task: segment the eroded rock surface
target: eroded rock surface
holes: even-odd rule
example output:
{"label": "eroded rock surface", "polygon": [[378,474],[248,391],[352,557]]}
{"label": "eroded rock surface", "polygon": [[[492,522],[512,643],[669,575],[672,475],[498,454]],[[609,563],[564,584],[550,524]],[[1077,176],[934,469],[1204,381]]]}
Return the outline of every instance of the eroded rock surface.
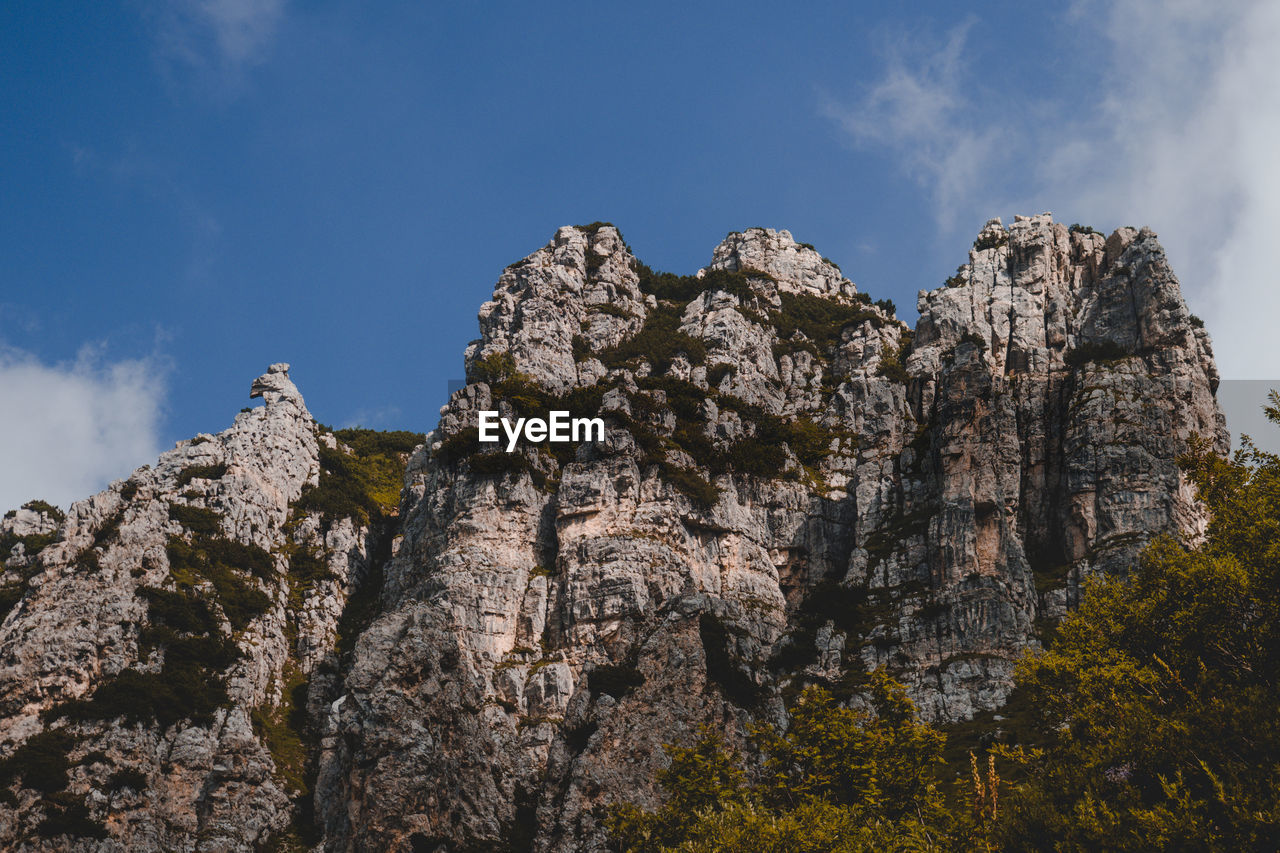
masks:
{"label": "eroded rock surface", "polygon": [[[645,801],[665,742],[687,740],[705,723],[734,735],[750,720],[784,721],[783,689],[813,680],[853,694],[868,667],[885,666],[907,684],[926,715],[946,722],[998,707],[1010,691],[1013,660],[1037,641],[1036,621],[1061,616],[1090,571],[1123,571],[1150,536],[1170,530],[1193,536],[1202,522],[1174,460],[1193,432],[1225,441],[1208,338],[1192,324],[1162,251],[1151,232],[1073,233],[1044,215],[984,228],[967,263],[945,287],[921,295],[915,334],[789,233],[754,229],[725,239],[700,277],[675,286],[639,265],[610,227],[576,235],[562,228],[553,243],[503,275],[468,359],[508,352],[519,378],[480,376],[445,407],[432,447],[411,468],[403,546],[387,572],[397,590],[374,629],[332,724],[321,803],[330,842],[340,849],[531,837],[538,850],[605,850],[596,808],[620,797]],[[547,405],[589,402],[611,425],[606,440],[559,459],[536,447],[500,472],[456,451],[480,408],[505,407],[534,387]],[[666,350],[638,357],[624,343],[662,321],[662,312],[679,320]],[[582,294],[608,291],[629,316],[594,319]],[[400,714],[415,721],[412,748],[384,736]],[[577,260],[581,251],[598,251],[599,282]],[[569,397],[575,381],[603,393]]]}
{"label": "eroded rock surface", "polygon": [[[11,758],[56,736],[68,751],[67,784],[42,791],[28,772],[5,771],[11,801],[0,807],[0,843],[37,849],[250,850],[274,838],[327,850],[607,850],[600,810],[619,799],[653,804],[664,742],[688,742],[707,724],[736,741],[753,721],[785,725],[785,694],[815,682],[854,702],[869,668],[888,667],[931,719],[954,722],[1000,706],[1010,692],[1013,661],[1038,643],[1037,625],[1062,616],[1091,572],[1124,572],[1144,543],[1161,532],[1197,537],[1204,521],[1174,461],[1194,433],[1226,446],[1208,335],[1191,318],[1155,235],[1125,228],[1108,237],[1055,224],[1047,214],[986,225],[957,275],[919,298],[914,332],[865,295],[833,264],[783,230],[731,233],[696,276],[659,275],[640,264],[612,225],[561,228],[547,246],[507,269],[480,313],[481,338],[466,349],[469,383],[443,407],[438,428],[407,458],[400,506],[381,515],[325,486],[342,469],[370,496],[379,490],[363,456],[314,424],[282,363],[252,384],[266,402],[219,435],[200,436],[54,521],[30,510],[6,520],[8,615],[0,629],[0,745]],[[226,695],[210,713],[104,716],[104,698],[127,698],[128,673],[163,673],[181,638],[171,600],[155,589],[209,602],[216,636],[235,646],[234,661],[204,670],[225,680]],[[477,411],[534,416],[555,408],[606,419],[604,441],[500,451],[476,441]],[[86,819],[73,841],[40,828],[51,819]],[[200,562],[203,553],[235,556],[229,577]]]}

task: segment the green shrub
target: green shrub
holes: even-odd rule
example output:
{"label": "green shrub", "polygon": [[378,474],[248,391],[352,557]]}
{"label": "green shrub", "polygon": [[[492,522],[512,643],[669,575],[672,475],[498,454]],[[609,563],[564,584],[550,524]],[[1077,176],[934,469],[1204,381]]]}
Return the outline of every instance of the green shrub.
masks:
{"label": "green shrub", "polygon": [[110,835],[104,824],[92,818],[88,807],[77,796],[76,801],[58,802],[51,798],[46,799],[46,814],[36,828],[37,834],[43,838],[50,839],[61,837],[104,839]]}
{"label": "green shrub", "polygon": [[[359,526],[398,511],[407,456],[426,439],[423,434],[405,431],[384,432],[362,429],[344,429],[333,433],[342,444],[336,449],[320,445],[320,474],[317,486],[306,486],[294,509],[319,514],[327,526],[344,517],[352,518]],[[509,355],[504,359],[492,356],[482,361],[481,370],[505,371],[507,362],[514,369]],[[454,444],[465,445],[465,437],[455,436]],[[451,445],[447,453],[464,449]],[[351,453],[344,452],[343,445],[352,449]]]}
{"label": "green shrub", "polygon": [[280,703],[274,707],[261,706],[253,710],[251,718],[255,732],[271,753],[278,774],[283,778],[291,792],[303,799],[310,799],[312,784],[307,772],[308,754],[311,748],[318,746],[306,709],[308,678],[292,663],[285,667]]}
{"label": "green shrub", "polygon": [[169,518],[178,522],[193,533],[200,536],[217,536],[221,534],[221,515],[213,510],[197,506],[181,504],[170,504],[168,512]]}
{"label": "green shrub", "polygon": [[22,599],[27,588],[25,583],[17,582],[0,585],[0,623]]}
{"label": "green shrub", "polygon": [[216,480],[224,476],[228,467],[222,463],[210,465],[197,465],[189,466],[181,471],[176,480],[176,487],[181,488],[189,484],[196,479]]}
{"label": "green shrub", "polygon": [[296,507],[301,511],[315,513],[330,521],[345,517],[353,518],[361,524],[368,520],[371,511],[376,512],[377,506],[368,495],[361,478],[358,464],[340,449],[331,448],[321,445],[320,450],[321,470],[318,485],[305,487]]}
{"label": "green shrub", "polygon": [[974,249],[980,251],[999,247],[1005,245],[1008,239],[1008,234],[1004,231],[1000,231],[992,234],[984,235],[980,235],[975,241],[973,245]]}
{"label": "green shrub", "polygon": [[599,384],[583,387],[576,387],[559,396],[552,399],[550,408],[569,411],[576,417],[591,417],[596,415],[603,404],[603,397],[607,389]]}
{"label": "green shrub", "polygon": [[200,577],[210,581],[215,588],[217,599],[234,630],[242,630],[255,618],[266,612],[271,607],[271,598],[239,575],[240,568],[220,561],[229,553],[235,553],[239,550],[233,542],[228,548],[223,540],[209,540],[198,537],[192,545],[177,537],[172,537],[167,548],[172,573],[181,588],[191,588]]}
{"label": "green shrub", "polygon": [[218,537],[203,541],[201,545],[209,562],[242,571],[246,571],[258,578],[269,581],[275,578],[275,563],[270,553],[256,545],[243,543],[223,537]]}
{"label": "green shrub", "polygon": [[705,509],[713,506],[719,501],[720,489],[710,482],[695,469],[681,467],[664,461],[658,463],[662,478],[697,506]]}
{"label": "green shrub", "polygon": [[617,346],[601,353],[600,358],[607,367],[620,367],[634,360],[644,360],[649,362],[657,374],[666,372],[676,355],[683,354],[692,365],[704,364],[706,357],[706,348],[703,342],[679,330],[683,307],[662,301],[656,308],[650,311],[641,330],[635,335]]}
{"label": "green shrub", "polygon": [[311,548],[299,548],[290,556],[288,574],[293,581],[308,588],[319,582],[337,579],[327,560],[320,558]]}
{"label": "green shrub", "polygon": [[148,611],[151,621],[156,624],[168,627],[175,631],[190,634],[217,634],[220,629],[219,622],[206,601],[200,598],[179,590],[168,590],[152,587],[139,587],[138,595],[148,602]]}
{"label": "green shrub", "polygon": [[645,682],[644,676],[633,665],[627,664],[622,665],[605,664],[594,667],[587,675],[588,687],[594,698],[604,693],[620,700],[631,693]]}
{"label": "green shrub", "polygon": [[[1019,780],[1001,798],[1001,839],[1007,849],[1120,850],[1271,850],[1280,828],[1280,695],[1275,684],[1280,654],[1280,610],[1277,606],[1277,549],[1280,544],[1280,457],[1259,450],[1248,441],[1230,458],[1217,456],[1210,441],[1193,438],[1179,465],[1204,507],[1209,527],[1194,544],[1170,535],[1154,539],[1122,576],[1096,577],[1083,585],[1081,603],[1057,627],[1050,647],[1025,654],[1014,674],[1030,712],[1015,721],[1016,749],[1007,758],[1020,759]],[[1272,423],[1280,422],[1280,399],[1273,391],[1264,412]],[[1013,720],[1006,718],[998,726],[1008,732]]]}
{"label": "green shrub", "polygon": [[408,456],[426,440],[423,433],[401,430],[383,431],[359,428],[348,428],[338,430],[333,433],[337,440],[351,448],[357,457],[381,456],[390,457]]}
{"label": "green shrub", "polygon": [[885,354],[881,358],[877,373],[895,382],[902,384],[907,384],[910,380],[910,375],[896,355]]}
{"label": "green shrub", "polygon": [[446,464],[456,462],[477,451],[480,447],[478,427],[466,427],[451,435],[444,437],[440,442],[440,448],[433,452],[435,458]]}
{"label": "green shrub", "polygon": [[879,851],[992,849],[963,835],[963,824],[948,812],[941,790],[943,733],[917,720],[914,707],[901,686],[879,670],[870,677],[867,710],[843,707],[831,694],[816,688],[807,690],[790,706],[790,725],[782,734],[766,726],[752,726],[753,773],[743,773],[741,757],[727,748],[722,736],[708,725],[692,747],[666,746],[670,764],[655,776],[663,791],[662,806],[652,813],[628,803],[611,806],[603,817],[616,849],[637,853],[695,849],[707,853],[764,853],[774,851],[864,853]]}
{"label": "green shrub", "polygon": [[743,474],[768,479],[780,477],[788,456],[779,444],[771,444],[754,437],[747,437],[737,441],[730,446],[724,455],[723,462],[724,467],[738,474]]}
{"label": "green shrub", "polygon": [[37,499],[29,501],[21,506],[22,508],[47,515],[54,521],[60,524],[65,520],[65,514],[57,507],[45,501]]}
{"label": "green shrub", "polygon": [[1204,322],[1198,315],[1191,314],[1189,317],[1189,322],[1193,328],[1204,328]]}
{"label": "green shrub", "polygon": [[144,792],[148,786],[148,778],[146,774],[133,768],[126,768],[114,772],[109,779],[108,785],[111,790],[116,791],[127,788],[137,792]]}
{"label": "green shrub", "polygon": [[1069,226],[1069,233],[1094,234],[1099,233],[1092,226],[1082,225],[1078,223],[1074,223]]}
{"label": "green shrub", "polygon": [[735,365],[728,363],[721,363],[708,368],[706,376],[706,380],[711,389],[717,389],[726,377],[735,371]]}
{"label": "green shrub", "polygon": [[760,407],[722,394],[720,399],[723,407],[737,411],[745,424],[754,433],[732,444],[723,460],[710,460],[714,470],[719,473],[725,470],[725,464],[736,472],[763,477],[778,477],[787,457],[782,445],[788,446],[804,466],[814,467],[829,455],[837,434],[803,415],[789,420],[765,411]]}
{"label": "green shrub", "polygon": [[636,315],[630,311],[614,303],[609,302],[592,304],[587,306],[588,312],[598,313],[623,319],[634,319]]}
{"label": "green shrub", "polygon": [[223,673],[241,656],[238,648],[224,635],[208,603],[192,592],[144,587],[138,592],[148,603],[150,623],[141,633],[139,646],[144,654],[159,649],[163,655],[163,666],[159,673],[128,668],[100,684],[90,696],[62,703],[44,712],[45,720],[66,718],[76,722],[122,719],[130,723],[158,722],[165,727],[187,718],[197,724],[208,724],[215,710],[229,703]]}
{"label": "green shrub", "polygon": [[821,354],[826,354],[839,342],[841,332],[846,326],[869,321],[878,328],[885,322],[879,313],[861,304],[851,305],[808,294],[780,293],[781,310],[771,316],[780,340],[789,340],[797,330],[815,344]]}
{"label": "green shrub", "polygon": [[852,638],[859,636],[868,626],[868,616],[873,612],[868,603],[867,591],[860,587],[850,587],[829,579],[814,585],[804,596],[792,619],[793,629],[787,640],[777,644],[769,661],[769,667],[776,672],[797,672],[817,659],[816,636],[818,630],[829,621]]}
{"label": "green shrub", "polygon": [[515,376],[517,372],[514,357],[508,352],[495,352],[473,361],[470,372],[470,382],[483,382],[490,385]]}
{"label": "green shrub", "polygon": [[[703,407],[708,395],[693,383],[671,377],[661,377],[649,376],[636,380],[638,387],[647,391],[662,391],[666,398],[666,407],[674,412],[680,419],[701,421]],[[637,403],[637,398],[632,396],[633,405]]]}
{"label": "green shrub", "polygon": [[108,517],[94,534],[93,545],[96,547],[101,547],[115,537],[123,520],[124,508],[120,507],[118,510]]}
{"label": "green shrub", "polygon": [[644,264],[637,262],[636,270],[639,278],[639,286],[642,292],[654,296],[659,300],[671,301],[685,305],[704,291],[703,283],[694,275],[682,276],[665,272],[656,272]]}
{"label": "green shrub", "polygon": [[204,668],[187,664],[170,665],[167,661],[163,673],[141,672],[132,668],[123,670],[113,678],[101,684],[89,698],[73,700],[52,709],[51,717],[65,717],[75,722],[122,719],[127,723],[148,723],[154,721],[165,727],[187,718],[199,726],[211,723],[215,710],[230,703],[223,680]]}
{"label": "green shrub", "polygon": [[46,794],[50,794],[65,789],[69,782],[67,771],[72,765],[67,756],[76,746],[76,738],[66,730],[47,729],[31,737],[6,758],[0,761],[0,787],[7,787],[20,778],[24,787]]}
{"label": "green shrub", "polygon": [[22,537],[11,533],[0,535],[0,564],[7,560],[14,547],[20,542],[23,546],[26,557],[32,557],[38,554],[49,545],[58,540],[60,534],[56,531],[44,534],[29,534]]}
{"label": "green shrub", "polygon": [[1078,345],[1066,353],[1064,360],[1068,366],[1079,369],[1092,362],[1108,362],[1126,358],[1132,355],[1126,348],[1110,340],[1088,342]]}
{"label": "green shrub", "polygon": [[494,451],[474,454],[467,459],[467,464],[472,473],[480,477],[495,478],[510,474],[515,476],[528,471],[536,487],[540,488],[546,484],[546,475],[535,468],[523,452]]}

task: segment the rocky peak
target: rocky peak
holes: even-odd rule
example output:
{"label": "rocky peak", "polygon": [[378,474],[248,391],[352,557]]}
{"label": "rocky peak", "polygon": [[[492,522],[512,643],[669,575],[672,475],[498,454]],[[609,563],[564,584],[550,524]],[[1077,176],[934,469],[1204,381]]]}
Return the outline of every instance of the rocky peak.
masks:
{"label": "rocky peak", "polygon": [[845,277],[838,266],[825,258],[811,245],[797,243],[789,231],[755,227],[742,232],[732,232],[713,250],[713,259],[709,268],[733,272],[754,269],[768,273],[777,280],[779,289],[790,292],[811,294],[830,298],[851,297],[857,292],[855,284]]}
{"label": "rocky peak", "polygon": [[[1108,237],[1054,223],[1047,215],[987,223],[955,277],[919,298],[920,322],[913,333],[789,233],[755,229],[727,237],[697,276],[656,273],[637,261],[612,225],[561,228],[547,245],[502,272],[466,356],[469,385],[453,394],[427,447],[413,449],[394,512],[401,463],[418,437],[321,433],[281,363],[252,385],[267,405],[239,414],[231,430],[181,443],[151,467],[74,506],[56,532],[28,534],[0,589],[12,609],[0,628],[0,751],[15,756],[35,736],[67,742],[68,785],[49,798],[0,769],[0,846],[59,849],[34,830],[81,807],[123,848],[248,850],[274,843],[324,849],[534,849],[548,853],[608,849],[598,814],[616,799],[651,804],[666,741],[687,744],[708,724],[740,747],[753,724],[785,725],[787,695],[815,683],[854,703],[874,666],[902,681],[925,715],[943,723],[998,709],[1010,693],[1015,662],[1072,603],[1089,574],[1126,571],[1143,543],[1164,532],[1194,537],[1203,519],[1175,461],[1195,433],[1226,444],[1208,336],[1190,318],[1154,233],[1123,228]],[[180,605],[219,656],[194,670],[224,695],[165,715],[109,714],[133,686],[185,683],[156,646],[179,648],[171,621]],[[489,407],[532,417],[558,407],[606,421],[605,439],[573,446],[523,442],[510,454],[476,442],[476,412]],[[120,793],[108,775],[126,768],[145,794]],[[287,826],[314,813],[310,834]]]}
{"label": "rocky peak", "polygon": [[[4,520],[0,541],[16,540],[0,582],[0,755],[0,788],[20,792],[0,805],[0,848],[68,850],[68,837],[113,838],[111,849],[159,850],[186,849],[248,850],[286,831],[294,813],[289,798],[300,796],[301,754],[281,749],[306,734],[287,721],[308,713],[306,685],[312,682],[322,705],[332,702],[321,666],[334,670],[338,627],[347,599],[370,572],[370,558],[384,540],[369,518],[370,452],[383,452],[376,464],[394,469],[408,436],[379,437],[362,450],[351,449],[315,425],[283,362],[253,381],[249,394],[267,405],[243,411],[225,432],[197,435],[103,492],[73,504],[65,516],[36,501]],[[42,768],[54,775],[37,787],[27,767],[50,744],[59,745]],[[320,437],[328,451],[339,463],[322,460]],[[124,792],[114,779],[130,779]]]}
{"label": "rocky peak", "polygon": [[[43,508],[29,505],[9,511],[0,522],[0,535],[20,537],[46,535],[56,530],[62,520],[62,516]],[[1,559],[6,555],[0,555]]]}
{"label": "rocky peak", "polygon": [[465,357],[468,379],[478,377],[477,364],[487,357],[499,354],[510,356],[516,369],[548,389],[563,390],[582,381],[589,385],[596,376],[581,376],[574,353],[604,351],[639,330],[643,322],[648,304],[639,289],[635,258],[614,225],[596,223],[588,226],[562,226],[548,245],[502,271],[491,300],[482,305],[479,316],[482,337],[468,346]]}
{"label": "rocky peak", "polygon": [[1090,361],[1151,354],[1172,347],[1187,351],[1216,390],[1217,378],[1208,336],[1192,322],[1175,277],[1153,231],[1121,227],[1108,238],[1089,229],[1070,230],[1046,213],[1030,217],[1020,216],[1006,229],[997,218],[988,222],[976,239],[968,260],[942,288],[919,294],[915,350],[917,362],[929,362],[967,336],[987,346],[987,362],[996,373],[1029,372],[1040,376]]}
{"label": "rocky peak", "polygon": [[267,372],[255,379],[251,386],[250,398],[263,398],[270,407],[283,402],[290,403],[302,412],[306,411],[303,399],[295,384],[289,378],[290,364],[281,362],[270,365]]}

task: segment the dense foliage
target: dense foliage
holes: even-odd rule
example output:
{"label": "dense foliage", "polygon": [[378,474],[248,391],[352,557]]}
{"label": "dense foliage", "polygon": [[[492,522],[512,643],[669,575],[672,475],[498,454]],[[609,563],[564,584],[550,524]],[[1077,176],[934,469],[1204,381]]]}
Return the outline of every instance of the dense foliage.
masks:
{"label": "dense foliage", "polygon": [[407,456],[426,439],[422,434],[406,431],[382,431],[354,428],[332,432],[339,445],[332,448],[322,442],[319,449],[321,471],[317,485],[305,487],[297,505],[298,511],[319,513],[327,524],[347,516],[360,524],[388,515],[394,515],[398,509]]}
{"label": "dense foliage", "polygon": [[[1009,849],[1112,850],[1185,849],[1210,850],[1273,850],[1280,827],[1280,602],[1280,458],[1247,445],[1230,460],[1215,456],[1204,442],[1196,442],[1182,463],[1212,515],[1206,542],[1192,549],[1166,538],[1150,545],[1130,578],[1093,581],[1079,610],[1061,625],[1052,648],[1023,662],[1018,676],[1039,715],[1034,727],[1048,742],[1044,749],[1013,754],[1027,763],[1028,780],[1013,789],[1002,836]],[[1273,394],[1267,416],[1280,422],[1280,399]]]}
{"label": "dense foliage", "polygon": [[764,726],[754,729],[749,739],[756,759],[749,768],[715,732],[705,731],[693,747],[669,747],[670,766],[659,774],[666,801],[652,814],[629,804],[613,808],[607,822],[619,849],[638,852],[677,849],[702,853],[784,851],[799,853],[940,849],[948,837],[939,828],[951,828],[939,781],[943,736],[935,729],[918,721],[903,688],[879,670],[870,676],[869,710],[844,708],[820,687],[805,690],[793,707],[790,727],[782,735]]}
{"label": "dense foliage", "polygon": [[[756,729],[747,756],[735,755],[717,735],[707,734],[692,747],[670,748],[671,765],[659,775],[665,803],[654,813],[627,804],[613,808],[608,822],[619,849],[631,851],[821,851],[971,849],[1023,851],[1274,850],[1280,834],[1280,514],[1280,458],[1247,445],[1229,460],[1197,439],[1181,463],[1211,515],[1207,537],[1194,548],[1166,537],[1151,543],[1128,576],[1089,580],[1080,607],[1054,630],[1049,648],[1025,657],[1018,667],[1016,697],[997,719],[951,727],[946,751],[943,731],[917,722],[902,690],[881,672],[870,673],[871,713],[851,710],[815,687],[801,694],[786,733]],[[1280,397],[1273,393],[1267,416],[1280,424]],[[967,751],[981,742],[991,746],[986,756]]]}

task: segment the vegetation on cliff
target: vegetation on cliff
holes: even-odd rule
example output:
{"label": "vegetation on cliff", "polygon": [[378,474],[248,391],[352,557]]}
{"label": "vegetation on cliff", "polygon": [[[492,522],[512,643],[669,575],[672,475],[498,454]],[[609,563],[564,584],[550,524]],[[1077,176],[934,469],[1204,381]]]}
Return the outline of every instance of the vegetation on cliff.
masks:
{"label": "vegetation on cliff", "polygon": [[426,438],[422,434],[406,431],[381,431],[353,428],[331,432],[340,444],[333,448],[322,442],[320,446],[320,473],[318,485],[305,487],[297,506],[298,511],[318,513],[328,522],[345,517],[352,518],[363,524],[385,515],[394,515],[398,508],[406,458]]}
{"label": "vegetation on cliff", "polygon": [[[870,713],[843,708],[822,690],[810,689],[793,705],[788,731],[755,730],[746,755],[737,754],[709,733],[691,747],[669,747],[670,766],[657,777],[666,801],[655,813],[624,804],[611,811],[610,828],[620,849],[631,851],[817,851],[971,849],[1023,851],[1192,849],[1229,851],[1273,849],[1280,825],[1280,599],[1280,458],[1247,445],[1230,460],[1213,454],[1207,442],[1193,441],[1181,464],[1211,514],[1207,537],[1194,548],[1166,537],[1153,542],[1127,577],[1096,578],[1087,582],[1081,606],[1059,625],[1048,648],[1023,658],[1017,672],[1017,707],[984,734],[967,725],[944,731],[919,722],[900,687],[881,671],[870,676]],[[943,747],[946,737],[978,747],[986,756]],[[1280,425],[1280,396],[1273,392],[1267,416]]]}

